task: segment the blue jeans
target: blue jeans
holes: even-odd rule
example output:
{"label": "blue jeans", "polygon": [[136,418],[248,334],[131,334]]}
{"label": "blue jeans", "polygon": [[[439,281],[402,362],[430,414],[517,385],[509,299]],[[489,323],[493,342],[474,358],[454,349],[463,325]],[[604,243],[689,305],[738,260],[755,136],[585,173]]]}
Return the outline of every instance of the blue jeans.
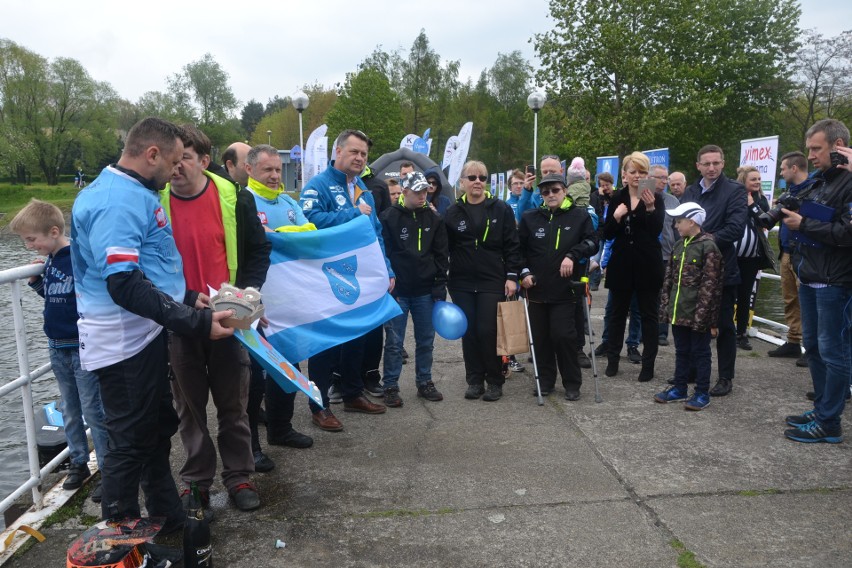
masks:
{"label": "blue jeans", "polygon": [[433,358],[433,347],[435,332],[432,321],[433,298],[429,295],[413,297],[397,297],[396,299],[403,313],[385,323],[386,339],[384,349],[383,372],[383,388],[398,388],[399,378],[402,368],[402,348],[405,336],[409,311],[413,319],[415,342],[415,380],[418,387],[432,380],[431,373]]}
{"label": "blue jeans", "polygon": [[695,331],[686,326],[672,325],[672,332],[676,354],[674,379],[676,387],[680,390],[686,392],[688,379],[692,369],[696,370],[696,383],[695,392],[707,394],[709,390],[712,363],[711,340],[710,331],[702,332]]}
{"label": "blue jeans", "polygon": [[823,426],[831,428],[839,426],[845,405],[845,396],[852,381],[852,289],[835,286],[813,288],[803,283],[799,288],[803,343],[808,355],[808,364],[813,383],[815,395],[814,408],[817,422]]}
{"label": "blue jeans", "polygon": [[[639,312],[637,297],[634,293],[630,306],[630,314],[628,326],[628,336],[625,342],[628,347],[638,347],[641,337],[641,316]],[[601,344],[606,344],[608,339],[609,332],[608,328],[612,310],[612,293],[608,292],[607,303],[605,309],[604,324],[601,339]]]}
{"label": "blue jeans", "polygon": [[62,400],[61,409],[72,464],[84,464],[88,462],[89,448],[85,431],[87,424],[91,429],[99,469],[103,467],[103,460],[108,450],[108,437],[104,422],[104,414],[98,379],[94,373],[81,369],[78,348],[57,349],[50,348],[49,353],[53,372],[57,380]]}

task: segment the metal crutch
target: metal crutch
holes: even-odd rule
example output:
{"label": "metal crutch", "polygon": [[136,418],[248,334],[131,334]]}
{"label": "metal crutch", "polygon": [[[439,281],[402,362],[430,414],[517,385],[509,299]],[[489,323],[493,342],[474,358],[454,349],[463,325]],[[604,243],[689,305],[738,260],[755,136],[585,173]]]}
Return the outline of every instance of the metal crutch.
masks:
{"label": "metal crutch", "polygon": [[591,359],[593,375],[595,387],[595,402],[600,404],[603,400],[599,388],[599,382],[595,352],[594,335],[590,318],[590,308],[592,299],[589,287],[589,279],[586,275],[580,278],[580,282],[584,287],[584,297],[583,301],[584,309],[584,313],[588,330],[589,343],[591,351]]}
{"label": "metal crutch", "polygon": [[543,406],[544,402],[543,397],[541,392],[539,375],[537,367],[537,363],[533,337],[531,330],[528,307],[528,300],[526,292],[523,296],[526,320],[526,324],[530,346],[537,392],[537,400],[538,406]]}

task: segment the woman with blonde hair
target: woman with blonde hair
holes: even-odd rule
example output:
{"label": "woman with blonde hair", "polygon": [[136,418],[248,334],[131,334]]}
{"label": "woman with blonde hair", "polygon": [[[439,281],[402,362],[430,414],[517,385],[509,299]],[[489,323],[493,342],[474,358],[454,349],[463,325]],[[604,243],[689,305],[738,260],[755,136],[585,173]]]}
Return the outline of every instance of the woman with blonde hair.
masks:
{"label": "woman with blonde hair", "polygon": [[445,221],[448,234],[450,261],[448,288],[453,301],[465,312],[469,326],[462,340],[463,356],[468,387],[464,398],[497,401],[502,395],[503,376],[501,359],[496,352],[497,326],[497,305],[500,300],[515,294],[521,261],[518,236],[514,214],[511,207],[485,190],[488,173],[486,166],[480,161],[468,161],[463,168],[461,177],[462,195],[446,212]]}
{"label": "woman with blonde hair", "polygon": [[653,379],[655,361],[658,349],[658,324],[657,301],[663,282],[663,268],[661,246],[659,239],[663,226],[665,214],[663,199],[652,187],[640,186],[640,181],[647,179],[650,168],[649,158],[640,152],[634,152],[623,159],[622,178],[625,184],[625,189],[614,194],[609,206],[611,213],[604,224],[603,239],[613,239],[610,257],[606,273],[606,287],[610,290],[612,301],[612,311],[608,326],[608,364],[605,371],[606,376],[614,376],[618,371],[626,321],[632,297],[635,291],[641,316],[643,348],[642,365],[638,380],[644,382]]}
{"label": "woman with blonde hair", "polygon": [[748,165],[737,168],[737,181],[744,186],[747,198],[748,215],[742,237],[734,243],[737,253],[737,263],[740,273],[740,282],[737,288],[736,314],[737,348],[751,351],[752,347],[746,334],[750,318],[750,301],[758,270],[773,267],[774,254],[770,247],[758,218],[761,214],[769,209],[768,201],[761,190],[761,175],[755,166]]}

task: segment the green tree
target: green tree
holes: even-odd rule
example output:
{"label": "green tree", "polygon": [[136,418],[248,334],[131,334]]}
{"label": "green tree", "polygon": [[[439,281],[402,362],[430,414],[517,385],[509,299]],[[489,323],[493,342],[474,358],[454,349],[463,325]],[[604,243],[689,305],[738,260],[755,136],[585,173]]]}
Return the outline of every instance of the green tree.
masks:
{"label": "green tree", "polygon": [[75,159],[91,165],[99,163],[105,155],[113,155],[116,151],[117,96],[109,84],[93,80],[78,61],[68,58],[57,58],[51,62],[10,42],[3,42],[0,46],[0,65],[4,69],[0,71],[3,129],[16,138],[26,150],[26,155],[19,154],[17,158],[28,158],[34,162],[49,185],[57,185],[60,172],[73,166]]}
{"label": "green tree", "polygon": [[264,109],[263,104],[253,99],[252,98],[243,108],[241,114],[241,126],[247,137],[254,132],[257,125],[264,115]]}
{"label": "green tree", "polygon": [[340,91],[336,102],[326,117],[330,140],[344,129],[355,129],[362,130],[370,136],[373,142],[371,152],[375,157],[399,148],[399,140],[404,136],[398,96],[392,90],[385,75],[374,69],[368,68],[359,72],[347,74],[346,80]]}
{"label": "green tree", "polygon": [[[271,138],[272,144],[279,148],[288,149],[300,143],[299,138],[298,113],[293,106],[289,105],[263,117],[256,127],[250,138],[252,144],[267,143],[267,130],[272,130]],[[309,107],[303,111],[303,126],[305,141],[313,130],[325,122],[325,118],[337,99],[336,91],[325,89],[321,84],[303,85],[302,90],[309,97]]]}
{"label": "green tree", "polygon": [[403,65],[404,84],[401,92],[412,113],[411,120],[412,132],[419,133],[425,121],[429,118],[427,110],[431,103],[435,100],[441,78],[440,57],[430,46],[425,30],[421,29],[412,46],[407,60]]}
{"label": "green tree", "polygon": [[[543,64],[538,74],[539,83],[551,85],[549,98],[556,111],[550,115],[563,121],[554,127],[560,131],[577,133],[563,142],[561,153],[588,156],[616,153],[622,155],[637,149],[670,146],[675,166],[693,163],[695,150],[705,143],[718,143],[736,156],[740,138],[764,134],[776,125],[767,108],[778,108],[788,96],[791,57],[796,48],[797,23],[800,12],[795,0],[671,0],[654,4],[638,0],[550,0],[550,12],[556,24],[551,31],[534,36],[535,48]],[[700,17],[687,18],[683,15],[700,13]]]}
{"label": "green tree", "polygon": [[239,104],[229,85],[229,76],[215,60],[211,54],[207,53],[200,59],[185,65],[181,73],[171,77],[169,92],[181,102],[185,99],[191,100],[197,110],[200,126],[203,128],[214,123],[223,123],[232,118],[232,114]]}

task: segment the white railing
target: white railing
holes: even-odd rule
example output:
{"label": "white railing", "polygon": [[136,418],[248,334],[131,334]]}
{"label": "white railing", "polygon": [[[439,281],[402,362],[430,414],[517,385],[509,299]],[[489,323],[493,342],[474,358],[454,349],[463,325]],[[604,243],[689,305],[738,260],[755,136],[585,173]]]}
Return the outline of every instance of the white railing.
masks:
{"label": "white railing", "polygon": [[[762,332],[752,326],[748,329],[748,335],[776,345],[781,345],[786,341],[774,335]],[[771,327],[783,333],[785,337],[790,328],[785,324],[754,315],[752,316],[752,322],[760,323]],[[759,278],[762,279],[781,281],[781,276],[760,271]]]}
{"label": "white railing", "polygon": [[29,490],[32,494],[35,509],[43,508],[43,495],[41,489],[43,477],[52,471],[69,456],[67,447],[43,468],[39,467],[38,453],[36,440],[32,390],[32,382],[52,370],[49,362],[30,371],[30,366],[22,304],[21,280],[41,274],[44,269],[44,264],[30,264],[5,270],[0,272],[0,284],[9,284],[11,293],[11,300],[19,373],[19,377],[0,387],[0,396],[7,396],[19,388],[21,393],[26,435],[29,472],[29,478],[0,502],[0,513],[4,512],[13,505],[16,500]]}

